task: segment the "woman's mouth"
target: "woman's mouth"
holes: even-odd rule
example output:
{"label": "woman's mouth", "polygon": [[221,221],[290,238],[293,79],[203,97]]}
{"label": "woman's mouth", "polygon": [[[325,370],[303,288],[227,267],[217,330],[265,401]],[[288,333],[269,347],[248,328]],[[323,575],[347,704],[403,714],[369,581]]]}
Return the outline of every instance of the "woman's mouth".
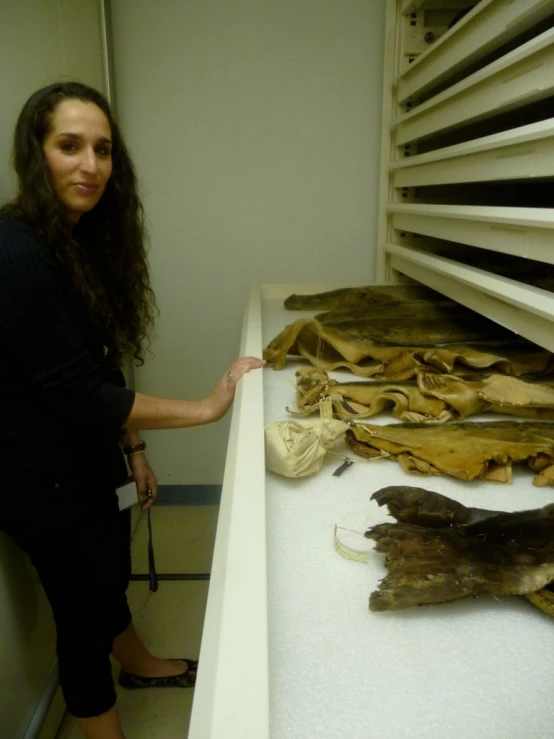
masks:
{"label": "woman's mouth", "polygon": [[95,193],[99,189],[97,184],[86,183],[82,182],[77,183],[73,183],[73,187],[81,194],[90,195]]}

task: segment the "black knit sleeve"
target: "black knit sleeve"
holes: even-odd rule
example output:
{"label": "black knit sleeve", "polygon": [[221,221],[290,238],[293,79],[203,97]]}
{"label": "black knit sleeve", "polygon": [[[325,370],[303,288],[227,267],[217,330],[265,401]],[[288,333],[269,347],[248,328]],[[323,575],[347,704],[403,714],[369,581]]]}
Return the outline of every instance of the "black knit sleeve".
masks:
{"label": "black knit sleeve", "polygon": [[103,382],[100,368],[81,338],[76,317],[72,311],[57,264],[44,245],[25,227],[17,222],[0,222],[0,332],[3,360],[11,363],[22,377],[27,379],[36,397],[48,414],[54,414],[57,421],[88,426],[102,433],[114,434],[123,427],[134,403],[134,391]]}

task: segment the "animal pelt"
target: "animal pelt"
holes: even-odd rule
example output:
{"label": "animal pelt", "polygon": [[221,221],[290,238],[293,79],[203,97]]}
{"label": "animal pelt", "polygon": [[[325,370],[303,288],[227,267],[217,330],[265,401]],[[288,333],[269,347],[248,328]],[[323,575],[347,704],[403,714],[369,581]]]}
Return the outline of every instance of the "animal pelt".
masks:
{"label": "animal pelt", "polygon": [[430,288],[420,285],[375,285],[353,288],[344,288],[308,295],[293,294],[284,300],[284,307],[291,310],[329,311],[340,310],[364,310],[374,307],[407,300],[430,300],[435,299],[444,300],[444,296]]}
{"label": "animal pelt", "polygon": [[334,418],[342,420],[355,420],[373,417],[389,410],[399,420],[409,422],[442,423],[453,420],[460,420],[479,413],[493,412],[545,420],[554,420],[554,388],[548,385],[528,382],[509,376],[493,375],[477,380],[468,380],[450,375],[430,374],[418,374],[415,381],[396,384],[380,381],[364,381],[340,383],[330,378],[325,371],[312,367],[304,367],[296,371],[298,412],[290,411],[298,415],[308,415],[319,410],[322,400],[329,399],[332,404]]}
{"label": "animal pelt", "polygon": [[363,423],[357,423],[346,432],[345,439],[354,451],[365,457],[376,460],[386,458],[396,459],[405,471],[421,475],[445,475],[468,481],[479,478],[485,481],[503,483],[512,481],[512,464],[525,461],[536,474],[532,482],[537,486],[554,485],[554,424],[546,422],[495,421],[491,422],[467,422],[448,424],[439,427],[418,423],[397,424],[382,426]]}
{"label": "animal pelt", "polygon": [[357,326],[364,322],[370,324],[383,318],[384,310],[386,319],[410,319],[419,318],[449,320],[453,318],[470,320],[483,317],[460,304],[450,300],[410,300],[406,301],[393,302],[364,309],[350,310],[346,309],[322,312],[314,316],[322,325],[346,328],[353,326]]}
{"label": "animal pelt", "polygon": [[381,506],[385,505],[397,523],[378,524],[364,534],[376,542],[376,551],[383,553],[388,574],[370,596],[369,607],[372,611],[396,610],[418,605],[442,603],[484,593],[496,596],[529,594],[532,602],[554,578],[554,503],[539,509],[510,513],[467,507],[440,494],[423,489],[399,486],[383,488],[371,496]]}
{"label": "animal pelt", "polygon": [[[392,329],[383,324],[371,334],[361,337],[334,328],[322,326],[316,319],[301,319],[288,326],[270,342],[264,351],[264,357],[277,371],[285,365],[287,356],[301,356],[317,367],[328,371],[340,368],[348,369],[358,376],[402,381],[410,379],[419,371],[454,374],[464,376],[487,369],[493,372],[518,376],[523,375],[536,375],[548,372],[554,364],[554,355],[524,340],[497,342],[492,345],[449,344],[445,346],[420,346],[415,343],[408,346],[386,345],[378,342],[384,338],[392,339]],[[432,337],[427,333],[426,343],[435,343],[439,330],[446,339],[448,326],[436,330]],[[425,327],[422,323],[421,334],[425,336]]]}
{"label": "animal pelt", "polygon": [[440,318],[420,317],[413,317],[408,320],[404,317],[390,317],[386,315],[378,318],[352,320],[335,328],[321,325],[316,319],[300,319],[287,327],[285,331],[301,331],[304,327],[311,326],[312,330],[319,328],[324,335],[332,331],[338,332],[352,340],[357,340],[367,345],[383,345],[397,347],[435,346],[439,344],[507,340],[519,340],[519,337],[512,332],[481,316],[469,317],[444,317]]}

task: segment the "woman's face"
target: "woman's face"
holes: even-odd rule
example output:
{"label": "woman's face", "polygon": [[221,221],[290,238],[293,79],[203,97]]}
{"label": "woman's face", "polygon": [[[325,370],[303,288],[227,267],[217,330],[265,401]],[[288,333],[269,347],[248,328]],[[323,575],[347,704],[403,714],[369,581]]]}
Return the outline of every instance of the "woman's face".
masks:
{"label": "woman's face", "polygon": [[112,172],[111,141],[111,132],[108,120],[103,112],[96,104],[75,99],[67,99],[59,103],[53,112],[50,129],[43,142],[43,149],[50,173],[52,185],[58,199],[64,207],[69,220],[73,223],[77,222],[82,214],[91,210],[100,200]]}

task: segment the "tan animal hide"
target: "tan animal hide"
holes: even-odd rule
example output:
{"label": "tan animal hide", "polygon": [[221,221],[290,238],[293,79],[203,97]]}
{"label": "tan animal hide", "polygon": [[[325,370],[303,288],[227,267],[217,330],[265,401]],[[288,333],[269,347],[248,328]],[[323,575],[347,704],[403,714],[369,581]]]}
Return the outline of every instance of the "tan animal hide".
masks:
{"label": "tan animal hide", "polygon": [[353,336],[346,332],[323,326],[314,319],[300,319],[287,327],[269,343],[263,354],[264,358],[278,370],[285,366],[287,355],[304,357],[315,367],[329,371],[340,368],[348,369],[358,376],[401,381],[410,379],[419,371],[467,376],[476,371],[481,373],[484,369],[508,375],[536,375],[548,372],[554,364],[553,354],[522,340],[514,342],[499,342],[493,347],[483,344],[478,347],[452,344],[440,347],[428,346],[387,346],[377,343],[370,337]]}
{"label": "tan animal hide", "polygon": [[547,385],[536,384],[501,375],[494,375],[480,381],[467,380],[449,375],[419,374],[416,381],[399,385],[376,381],[341,383],[329,378],[327,372],[311,367],[305,367],[296,371],[298,412],[289,411],[297,415],[308,415],[319,410],[321,402],[325,399],[331,400],[334,417],[342,420],[365,419],[389,410],[400,421],[413,422],[442,423],[453,420],[461,420],[476,413],[493,412],[545,420],[554,420],[554,388]]}
{"label": "tan animal hide", "polygon": [[353,450],[365,457],[372,459],[392,458],[397,460],[405,471],[415,474],[430,475],[447,475],[463,480],[481,479],[486,481],[504,483],[512,480],[512,464],[525,461],[532,470],[538,473],[533,481],[536,486],[554,485],[554,423],[497,421],[484,423],[468,422],[449,424],[440,427],[417,423],[382,426],[357,423],[346,434],[346,440]]}

